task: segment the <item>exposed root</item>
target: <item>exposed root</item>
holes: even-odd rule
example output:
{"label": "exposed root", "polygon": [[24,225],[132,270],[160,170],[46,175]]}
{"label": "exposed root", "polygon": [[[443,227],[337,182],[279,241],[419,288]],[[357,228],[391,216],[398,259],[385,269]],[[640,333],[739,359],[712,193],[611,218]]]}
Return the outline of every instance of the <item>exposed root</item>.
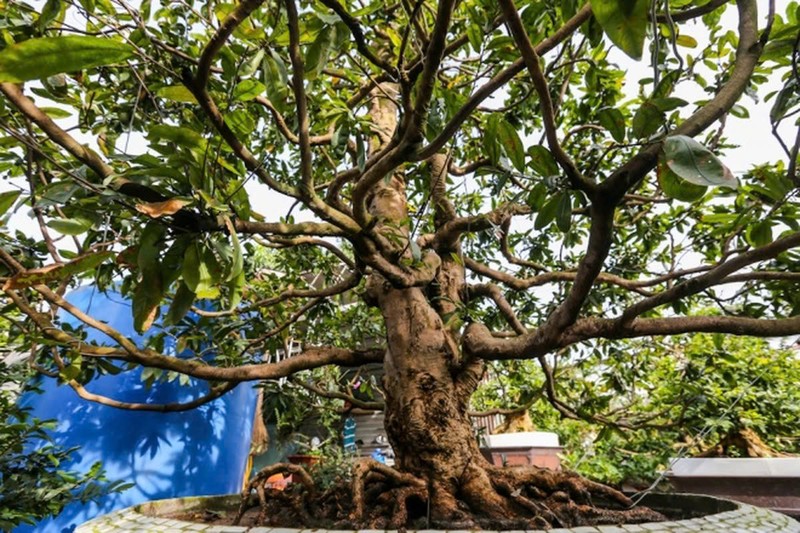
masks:
{"label": "exposed root", "polygon": [[400,529],[405,527],[408,522],[408,502],[411,498],[415,497],[421,501],[425,501],[428,497],[428,491],[423,488],[417,487],[400,487],[394,491],[394,508],[391,519],[387,525],[387,529]]}
{"label": "exposed root", "polygon": [[[259,522],[265,521],[268,513],[267,496],[267,484],[270,477],[276,474],[290,474],[304,486],[307,496],[311,497],[317,492],[312,478],[302,466],[286,463],[278,463],[265,467],[254,476],[242,492],[241,502],[236,517],[232,523],[237,526],[249,506],[250,496],[255,489],[261,508],[259,516]],[[308,514],[304,506],[292,504],[301,516]],[[281,491],[270,490],[276,498],[283,496]],[[290,502],[297,501],[290,498]]]}
{"label": "exposed root", "polygon": [[[611,487],[584,478],[573,472],[553,471],[537,467],[523,467],[501,468],[493,466],[489,468],[493,475],[493,484],[499,492],[510,499],[517,505],[538,519],[548,521],[547,527],[571,527],[589,525],[644,522],[666,520],[663,515],[644,507],[632,507],[633,503],[628,497]],[[604,502],[605,506],[596,506],[593,497]]]}
{"label": "exposed root", "polygon": [[501,468],[492,466],[490,469],[495,477],[506,480],[517,486],[532,486],[546,494],[550,494],[560,491],[565,491],[572,498],[581,503],[592,503],[592,495],[627,508],[633,505],[632,500],[616,489],[587,479],[573,472],[565,471],[554,471],[534,466],[528,467],[521,467]]}
{"label": "exposed root", "polygon": [[547,506],[526,496],[522,495],[522,490],[513,487],[508,483],[499,479],[495,484],[499,492],[510,499],[519,506],[528,511],[533,517],[535,527],[542,528],[561,525],[558,518]]}
{"label": "exposed root", "polygon": [[[284,464],[272,465],[259,472],[246,487],[234,524],[239,524],[248,507],[253,507],[251,494],[255,492],[259,509],[256,523],[260,525],[286,526],[300,524],[306,527],[333,527],[337,529],[424,529],[428,528],[453,529],[523,530],[610,524],[622,524],[665,520],[663,515],[642,507],[632,507],[630,499],[615,489],[591,481],[571,472],[552,471],[536,467],[501,468],[477,461],[470,463],[459,477],[428,481],[370,459],[362,459],[353,465],[351,481],[344,480],[324,491],[316,489],[309,474],[300,466]],[[266,480],[277,473],[292,474],[296,483],[283,490],[272,489]]]}
{"label": "exposed root", "polygon": [[[426,483],[422,480],[409,474],[403,473],[373,459],[364,458],[358,461],[353,468],[352,490],[353,494],[353,507],[350,516],[351,521],[357,523],[363,520],[364,514],[365,496],[364,496],[367,477],[373,473],[380,475],[397,486],[414,488],[417,492],[424,491],[427,499]],[[414,493],[410,492],[403,501],[402,508],[394,510],[396,515],[398,512],[407,514],[405,500]],[[394,523],[394,517],[389,521]]]}

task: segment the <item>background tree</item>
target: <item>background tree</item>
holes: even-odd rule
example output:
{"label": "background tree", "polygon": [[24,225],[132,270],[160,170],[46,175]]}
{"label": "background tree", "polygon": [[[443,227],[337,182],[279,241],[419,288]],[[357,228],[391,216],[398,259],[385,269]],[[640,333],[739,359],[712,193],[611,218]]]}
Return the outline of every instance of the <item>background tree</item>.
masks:
{"label": "background tree", "polygon": [[[128,3],[123,0],[48,1],[39,8],[20,2],[2,4],[0,75],[3,174],[15,188],[2,195],[3,212],[31,215],[41,235],[6,232],[1,250],[6,305],[26,315],[26,344],[81,395],[93,373],[138,366],[209,380],[208,394],[183,409],[218,396],[240,381],[276,379],[321,366],[382,362],[387,434],[397,456],[397,471],[366,462],[356,468],[350,521],[398,528],[408,517],[407,501],[429,500],[434,522],[516,518],[525,525],[567,524],[651,517],[644,509],[602,511],[586,503],[604,500],[621,507],[631,503],[622,494],[569,473],[494,468],[481,459],[466,412],[487,361],[536,360],[549,402],[564,418],[585,418],[584,409],[567,401],[558,382],[558,361],[591,350],[606,358],[629,357],[608,340],[708,332],[769,337],[800,334],[797,290],[797,144],[791,123],[797,111],[797,4],[767,2],[760,17],[755,0],[657,1],[528,2],[467,0],[220,2]],[[755,95],[772,79],[773,104],[769,119],[787,156],[736,177],[712,154],[727,148],[724,127],[729,116],[748,116],[743,94]],[[74,280],[83,278],[130,296],[137,330],[149,330],[160,313],[162,327],[142,346],[70,304],[62,295]],[[365,504],[364,482],[374,470],[386,481],[392,514]],[[96,347],[57,319],[59,310],[108,335],[113,345]],[[610,53],[615,48],[652,64],[640,79],[620,69]],[[298,338],[310,341],[281,361],[262,361],[261,356]],[[184,360],[168,355],[175,345],[216,356]],[[684,57],[680,46],[698,46],[692,32],[710,41]],[[361,344],[379,330],[385,345]],[[612,414],[592,417],[624,427]],[[125,408],[112,398],[93,398]]]}
{"label": "background tree", "polygon": [[[559,370],[559,383],[573,383],[560,389],[571,405],[580,406],[585,415],[583,420],[563,420],[547,403],[540,375],[521,361],[491,369],[492,379],[485,381],[473,397],[473,405],[483,411],[508,409],[510,398],[527,410],[539,430],[557,431],[564,447],[563,461],[569,467],[595,480],[644,488],[651,485],[676,457],[720,456],[739,457],[773,457],[800,453],[800,419],[795,415],[800,401],[795,385],[800,369],[800,360],[795,349],[776,349],[762,339],[711,334],[696,334],[691,336],[670,338],[659,342],[633,340],[617,343],[616,349],[630,355],[611,360],[600,353],[587,353],[564,364]],[[593,415],[607,416],[614,412],[614,421],[609,424],[594,422]]]}
{"label": "background tree", "polygon": [[[88,502],[110,492],[124,490],[128,485],[120,481],[106,482],[100,463],[93,464],[88,472],[74,472],[63,467],[77,450],[57,446],[47,432],[53,428],[54,422],[31,417],[29,411],[17,403],[20,392],[33,372],[27,365],[10,363],[8,359],[16,354],[1,352],[4,359],[0,362],[0,418],[3,422],[0,426],[0,531],[10,531],[20,524],[34,524],[40,520],[59,513],[65,506],[74,501]],[[0,340],[3,346],[18,344],[19,339],[9,338],[9,322],[3,318],[0,322]],[[18,328],[17,334],[23,334]]]}

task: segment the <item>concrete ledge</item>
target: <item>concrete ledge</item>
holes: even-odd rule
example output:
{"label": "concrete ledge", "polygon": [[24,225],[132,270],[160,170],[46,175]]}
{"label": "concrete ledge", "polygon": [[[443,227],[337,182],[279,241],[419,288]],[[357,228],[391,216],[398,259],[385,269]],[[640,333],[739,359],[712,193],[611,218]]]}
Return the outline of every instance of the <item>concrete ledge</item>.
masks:
{"label": "concrete ledge", "polygon": [[672,460],[667,476],[678,477],[733,477],[737,478],[750,477],[797,478],[800,483],[800,457],[756,458],[713,458],[683,458]]}
{"label": "concrete ledge", "polygon": [[[550,529],[549,533],[707,533],[711,532],[726,533],[740,532],[757,533],[800,533],[800,523],[785,515],[761,508],[708,496],[677,494],[650,494],[641,503],[657,510],[680,509],[693,518],[677,521],[618,526],[581,527],[568,529]],[[217,510],[234,507],[238,504],[239,495],[181,498],[149,502],[101,516],[78,527],[74,533],[177,533],[181,532],[234,533],[397,533],[364,530],[357,532],[345,531],[254,527],[218,526],[167,519],[162,517],[179,511],[204,509]],[[543,531],[516,531],[511,533],[546,533]],[[421,530],[417,533],[438,533],[431,530]],[[451,533],[470,533],[465,530]]]}

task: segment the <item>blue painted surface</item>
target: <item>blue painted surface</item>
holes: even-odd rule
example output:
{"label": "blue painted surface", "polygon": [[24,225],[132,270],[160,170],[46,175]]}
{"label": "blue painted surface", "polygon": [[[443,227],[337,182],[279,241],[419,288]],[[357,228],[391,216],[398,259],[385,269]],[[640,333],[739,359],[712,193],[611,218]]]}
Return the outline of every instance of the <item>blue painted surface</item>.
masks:
{"label": "blue painted surface", "polygon": [[[159,413],[122,410],[83,400],[68,386],[59,386],[55,379],[41,378],[42,394],[30,393],[24,395],[20,402],[32,409],[33,417],[58,420],[58,427],[51,433],[58,444],[66,447],[79,446],[72,464],[63,466],[85,472],[95,461],[102,460],[108,480],[123,479],[136,485],[123,493],[109,495],[97,503],[69,505],[60,515],[33,526],[19,526],[13,533],[55,533],[70,532],[78,525],[96,516],[145,501],[174,497],[233,493],[241,490],[249,450],[256,395],[252,385],[245,383],[215,401],[190,411],[177,413]],[[157,383],[148,389],[141,381],[141,368],[113,376],[107,375],[96,378],[86,386],[87,390],[123,401],[157,403],[184,402],[201,396],[209,390],[204,382],[193,380],[190,385],[181,386],[176,379],[173,383]],[[103,294],[90,287],[82,287],[69,294],[67,300],[139,342],[142,338],[133,331],[130,304],[114,293]],[[107,344],[102,334],[91,332],[88,339]]]}

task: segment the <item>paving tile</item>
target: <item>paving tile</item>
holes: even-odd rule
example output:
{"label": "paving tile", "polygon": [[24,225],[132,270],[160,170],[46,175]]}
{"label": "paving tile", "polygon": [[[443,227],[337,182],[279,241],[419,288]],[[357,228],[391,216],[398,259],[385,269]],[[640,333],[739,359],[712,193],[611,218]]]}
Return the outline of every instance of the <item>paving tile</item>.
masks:
{"label": "paving tile", "polygon": [[622,527],[615,525],[600,525],[595,528],[602,533],[623,533],[626,531]]}

